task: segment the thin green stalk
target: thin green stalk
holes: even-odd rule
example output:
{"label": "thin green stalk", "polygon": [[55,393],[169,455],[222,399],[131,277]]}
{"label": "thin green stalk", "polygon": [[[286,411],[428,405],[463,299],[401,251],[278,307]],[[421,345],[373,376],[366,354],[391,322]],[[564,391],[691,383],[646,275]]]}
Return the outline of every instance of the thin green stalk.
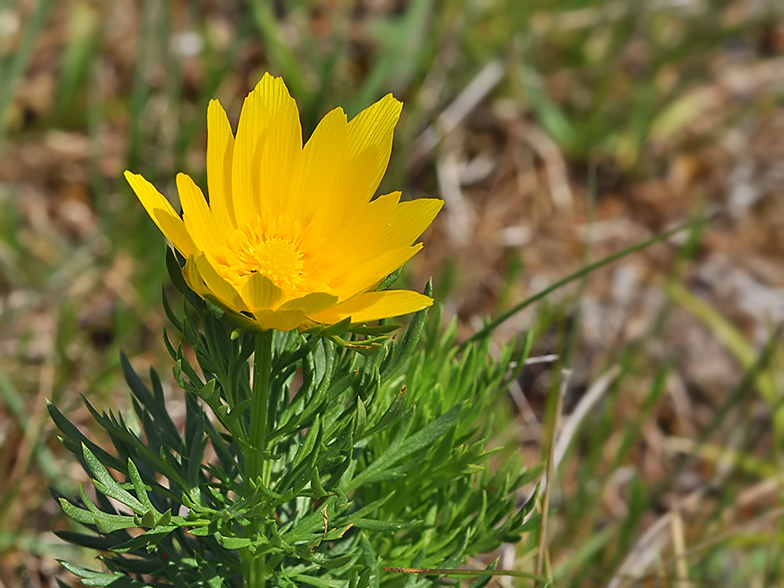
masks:
{"label": "thin green stalk", "polygon": [[[269,472],[265,465],[264,453],[266,449],[267,437],[267,421],[272,353],[273,331],[267,330],[257,335],[254,358],[253,388],[251,402],[251,417],[249,435],[250,449],[246,459],[246,490],[249,494],[253,492],[253,485],[257,479],[261,478],[263,484],[269,485]],[[243,555],[243,578],[245,588],[264,588],[266,581],[266,559],[264,555],[257,556],[247,550]]]}
{"label": "thin green stalk", "polygon": [[544,298],[556,290],[602,267],[654,244],[665,240],[685,230],[710,221],[712,217],[707,217],[683,225],[655,236],[651,238],[608,256],[581,269],[546,288],[503,313],[502,315],[488,324],[482,329],[458,345],[461,351],[470,343],[484,338],[497,327],[508,319],[528,306]]}

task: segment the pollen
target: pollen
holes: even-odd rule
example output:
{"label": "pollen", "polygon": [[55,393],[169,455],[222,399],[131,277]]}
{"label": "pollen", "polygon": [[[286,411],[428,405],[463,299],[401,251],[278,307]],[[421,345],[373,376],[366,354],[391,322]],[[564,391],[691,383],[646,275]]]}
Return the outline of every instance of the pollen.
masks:
{"label": "pollen", "polygon": [[257,218],[255,222],[250,223],[241,229],[235,229],[229,237],[226,247],[217,258],[219,273],[240,288],[255,272],[266,276],[289,296],[295,296],[307,293],[304,288],[306,280],[305,255],[299,250],[296,240],[279,236],[274,236],[263,230],[261,220]]}

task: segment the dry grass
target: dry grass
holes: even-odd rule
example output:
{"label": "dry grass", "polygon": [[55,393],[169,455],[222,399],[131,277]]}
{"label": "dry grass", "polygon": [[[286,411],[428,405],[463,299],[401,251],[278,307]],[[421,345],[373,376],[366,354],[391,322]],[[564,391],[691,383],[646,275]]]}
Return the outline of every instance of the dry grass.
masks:
{"label": "dry grass", "polygon": [[[416,288],[431,274],[448,316],[458,315],[464,338],[479,329],[485,316],[495,314],[587,263],[696,216],[718,214],[704,230],[636,254],[507,321],[494,335],[500,340],[537,326],[539,354],[558,353],[572,372],[563,403],[562,437],[574,441],[556,446],[547,552],[538,556],[536,536],[503,551],[503,568],[531,569],[538,557],[558,586],[782,586],[780,500],[781,374],[772,368],[744,379],[784,318],[784,21],[778,2],[644,2],[632,13],[624,2],[596,2],[575,10],[569,2],[367,0],[358,2],[300,1],[274,11],[239,2],[170,3],[19,0],[0,4],[0,227],[0,586],[51,586],[61,572],[53,557],[74,553],[48,532],[68,525],[45,490],[50,483],[69,493],[84,474],[57,443],[43,403],[52,398],[75,423],[92,426],[77,395],[88,394],[101,407],[122,407],[128,400],[118,374],[118,349],[124,348],[138,367],[153,364],[167,371],[159,335],[165,323],[158,298],[164,277],[162,240],[119,177],[124,168],[144,173],[173,198],[173,174],[181,169],[203,179],[206,100],[217,95],[236,120],[241,99],[266,69],[283,75],[303,108],[305,134],[332,104],[345,104],[350,113],[390,90],[406,103],[386,184],[412,197],[440,195],[447,203],[405,277]],[[550,363],[527,366],[498,440],[517,445],[534,459],[549,450],[541,441],[553,376]],[[607,369],[616,376],[596,393]]]}

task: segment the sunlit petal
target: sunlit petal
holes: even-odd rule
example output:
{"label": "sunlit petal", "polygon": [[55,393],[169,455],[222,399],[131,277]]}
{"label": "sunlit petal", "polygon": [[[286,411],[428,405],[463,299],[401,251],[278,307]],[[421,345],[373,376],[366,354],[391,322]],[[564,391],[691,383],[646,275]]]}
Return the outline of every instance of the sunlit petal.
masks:
{"label": "sunlit petal", "polygon": [[409,261],[422,247],[421,243],[414,246],[390,250],[371,258],[352,268],[329,284],[342,300],[346,300],[358,292],[366,291],[380,282],[385,277]]}
{"label": "sunlit petal", "polygon": [[300,189],[300,195],[292,214],[304,224],[309,224],[317,213],[322,217],[330,211],[341,198],[341,192],[345,191],[345,174],[348,161],[348,150],[347,117],[341,108],[336,108],[326,115],[318,125],[304,148],[303,157],[303,176]]}
{"label": "sunlit petal", "polygon": [[156,224],[164,235],[169,239],[177,250],[186,258],[194,252],[193,242],[186,230],[182,220],[177,214],[167,199],[150,183],[140,175],[126,171],[124,175],[151,218]]}
{"label": "sunlit petal", "polygon": [[327,324],[334,324],[350,316],[353,323],[362,323],[416,312],[432,305],[433,301],[430,297],[412,291],[398,290],[381,291],[359,294],[350,300],[328,310],[309,315],[311,319]]}
{"label": "sunlit petal", "polygon": [[224,229],[216,220],[205,199],[201,190],[187,174],[179,173],[176,178],[177,187],[183,210],[183,220],[187,231],[193,240],[195,246],[201,251],[216,251],[227,237],[229,231]]}
{"label": "sunlit petal", "polygon": [[259,310],[274,309],[285,297],[283,290],[273,283],[273,281],[263,274],[254,273],[246,283],[242,290],[242,297],[253,313]]}
{"label": "sunlit petal", "polygon": [[323,292],[314,292],[301,298],[290,300],[279,307],[280,310],[291,310],[296,309],[301,310],[308,316],[314,313],[320,312],[335,305],[339,298],[335,295]]}
{"label": "sunlit petal", "polygon": [[232,197],[232,162],[234,147],[234,136],[227,115],[218,100],[211,100],[208,107],[207,124],[208,133],[207,146],[207,178],[211,209],[217,222],[223,231],[227,232],[236,227]]}
{"label": "sunlit petal", "polygon": [[280,331],[290,331],[298,328],[302,324],[307,322],[307,318],[304,312],[300,310],[259,310],[254,313],[254,317],[260,325],[264,325],[264,329],[272,329]]}
{"label": "sunlit petal", "polygon": [[[240,311],[248,310],[246,306],[243,302],[238,293],[215,269],[206,256],[202,255],[195,258],[195,269],[209,292],[228,307]],[[197,274],[193,274],[194,279]]]}
{"label": "sunlit petal", "polygon": [[159,192],[141,177],[126,171],[126,177],[154,221],[187,260],[182,274],[195,293],[246,317],[242,328],[301,330],[323,323],[330,324],[349,317],[356,323],[417,311],[433,303],[429,297],[410,291],[372,292],[384,278],[404,264],[423,247],[415,242],[441,209],[442,201],[426,199],[402,203],[400,191],[373,198],[388,165],[394,131],[403,105],[389,94],[349,121],[340,107],[327,114],[303,148],[299,112],[282,79],[266,75],[245,99],[235,136],[223,107],[216,100],[209,103],[207,165],[209,200],[189,177],[181,173],[176,179],[183,210],[182,219]]}
{"label": "sunlit petal", "polygon": [[374,173],[370,190],[371,197],[380,183],[387,168],[391,152],[394,129],[399,119],[403,104],[389,94],[363,111],[349,122],[350,159],[361,153],[369,147],[375,147],[377,151]]}

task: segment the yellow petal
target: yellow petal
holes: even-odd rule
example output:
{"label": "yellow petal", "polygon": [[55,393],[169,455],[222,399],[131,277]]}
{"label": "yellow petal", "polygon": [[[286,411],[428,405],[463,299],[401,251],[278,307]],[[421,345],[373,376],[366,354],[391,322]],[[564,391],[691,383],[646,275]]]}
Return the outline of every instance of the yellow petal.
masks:
{"label": "yellow petal", "polygon": [[323,250],[324,255],[336,257],[346,264],[354,264],[367,258],[374,245],[391,220],[398,204],[401,192],[394,192],[380,197],[367,204],[360,206],[358,212],[351,221],[335,227]]}
{"label": "yellow petal", "polygon": [[268,330],[272,329],[280,331],[290,331],[297,328],[301,325],[307,323],[307,318],[302,310],[288,310],[284,311],[280,310],[260,310],[254,312],[254,316],[262,330]]}
{"label": "yellow petal", "polygon": [[224,242],[229,232],[224,232],[223,227],[216,221],[212,212],[208,206],[201,190],[187,174],[179,173],[176,178],[177,187],[183,210],[183,220],[187,231],[199,251],[215,252]]}
{"label": "yellow petal", "polygon": [[406,247],[383,252],[348,270],[345,274],[334,280],[329,284],[333,291],[338,294],[341,300],[345,300],[360,292],[363,292],[403,265],[424,246],[420,243],[411,247]]}
{"label": "yellow petal", "polygon": [[348,160],[348,149],[347,120],[342,108],[336,108],[327,114],[319,123],[303,150],[303,176],[297,208],[292,211],[292,218],[297,218],[304,227],[310,223],[317,210],[319,215],[334,209],[345,192],[345,185]]}
{"label": "yellow petal", "polygon": [[234,147],[234,136],[225,111],[218,100],[211,100],[208,107],[207,120],[208,133],[206,162],[208,187],[210,206],[216,221],[226,233],[237,226],[234,216],[234,210],[231,198],[232,192],[231,184],[232,176],[232,159]]}
{"label": "yellow petal", "polygon": [[285,297],[283,290],[276,285],[265,275],[258,273],[254,273],[242,288],[242,298],[254,314],[259,310],[273,309],[281,303]]}
{"label": "yellow petal", "polygon": [[432,222],[444,204],[444,200],[423,198],[399,203],[395,210],[391,219],[375,244],[375,249],[391,249],[411,245],[424,231]]}
{"label": "yellow petal", "polygon": [[387,168],[391,151],[394,130],[402,109],[402,103],[395,99],[391,93],[363,111],[349,122],[350,159],[354,157],[372,145],[378,149],[376,162],[372,179],[369,197],[375,193]]}
{"label": "yellow petal", "polygon": [[335,232],[353,220],[363,209],[370,199],[372,179],[375,173],[377,157],[377,147],[371,146],[348,162],[342,170],[338,170],[339,182],[337,189],[331,192],[319,191],[313,222],[316,233],[325,237],[327,241],[331,241]]}
{"label": "yellow petal", "polygon": [[186,260],[186,262],[182,272],[184,278],[189,287],[197,294],[203,298],[209,291],[196,267],[195,259],[194,255],[190,255]]}
{"label": "yellow petal", "polygon": [[255,218],[260,213],[260,205],[258,196],[259,178],[258,174],[260,157],[263,146],[265,134],[272,120],[272,114],[265,103],[265,98],[269,93],[269,86],[276,85],[273,77],[266,73],[251,93],[246,97],[241,110],[232,159],[232,198],[237,226],[240,227]]}
{"label": "yellow petal", "polygon": [[302,132],[297,105],[281,81],[278,85],[271,85],[264,99],[276,102],[273,104],[265,103],[273,118],[261,149],[259,166],[256,170],[258,177],[258,191],[262,217],[274,222],[285,212],[296,209],[299,195],[302,175]]}
{"label": "yellow petal", "polygon": [[290,300],[280,306],[278,310],[290,310],[295,309],[302,310],[308,316],[325,310],[335,305],[339,298],[335,295],[323,292],[313,292],[301,298]]}
{"label": "yellow petal", "polygon": [[352,323],[360,323],[408,314],[429,307],[434,302],[431,298],[413,291],[399,290],[372,292],[360,294],[341,304],[325,311],[311,315],[310,319],[327,324],[334,324],[350,316]]}
{"label": "yellow petal", "polygon": [[177,250],[186,258],[194,252],[194,247],[182,220],[177,214],[167,199],[150,183],[140,175],[126,170],[124,174],[126,179],[147,211],[149,215],[163,233],[172,243]]}
{"label": "yellow petal", "polygon": [[234,287],[225,280],[215,269],[207,257],[202,255],[195,258],[195,267],[208,290],[211,294],[226,306],[238,312],[243,311],[248,311],[247,307]]}

